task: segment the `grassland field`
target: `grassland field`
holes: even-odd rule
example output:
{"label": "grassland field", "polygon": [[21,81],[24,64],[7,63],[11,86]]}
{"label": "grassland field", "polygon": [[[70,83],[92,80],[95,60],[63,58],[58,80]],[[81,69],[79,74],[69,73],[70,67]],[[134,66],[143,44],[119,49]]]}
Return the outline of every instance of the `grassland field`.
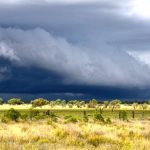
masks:
{"label": "grassland field", "polygon": [[[75,107],[71,108],[65,107],[65,108],[58,106],[52,107],[48,105],[34,108],[32,109],[37,110],[41,113],[43,113],[48,110],[52,112],[58,117],[57,121],[54,121],[49,118],[34,120],[19,120],[18,122],[12,121],[6,123],[2,122],[0,124],[0,150],[150,150],[150,105],[146,110],[142,110],[140,107],[135,110],[135,119],[132,118],[132,113],[133,109],[132,106],[126,105],[121,104],[120,108],[113,111],[108,108],[103,110],[102,115],[105,119],[110,118],[112,123],[107,124],[97,121],[93,121],[93,116],[96,111],[99,112],[99,108],[77,108]],[[11,108],[18,110],[22,114],[27,112],[32,107],[31,104],[14,105],[4,104],[0,106],[0,118],[2,118],[3,114]],[[119,120],[119,111],[121,111],[123,110],[127,113],[128,121]],[[65,117],[70,115],[78,120],[74,122],[70,121],[66,121]],[[83,116],[85,110],[88,117],[89,117],[89,121],[85,122],[83,120]],[[142,114],[144,111],[144,119]]]}
{"label": "grassland field", "polygon": [[[56,114],[57,116],[62,117],[69,115],[71,115],[78,118],[78,119],[82,118],[82,117],[85,110],[88,116],[92,116],[95,112],[96,110],[99,111],[99,108],[85,108],[87,107],[79,108],[75,107],[71,108],[68,108],[67,106],[63,108],[60,106],[56,106],[52,108],[51,106],[47,105],[46,106],[38,107],[34,108],[34,109],[39,111],[42,112],[49,110],[50,110]],[[132,119],[132,113],[133,109],[132,106],[126,106],[122,104],[120,108],[119,109],[115,109],[112,113],[112,110],[108,108],[103,110],[103,116],[105,117],[109,117],[113,119],[117,119],[118,117],[119,111],[124,110],[127,112],[127,115],[129,119]],[[14,105],[4,104],[0,106],[0,115],[4,114],[2,113],[12,108],[13,108],[21,112],[22,113],[27,111],[28,109],[32,108],[32,105],[30,104]],[[135,117],[136,119],[140,119],[142,118],[142,114],[144,111],[144,118],[142,119],[150,119],[150,106],[147,106],[149,107],[145,110],[140,109],[142,108],[137,108],[135,111]]]}

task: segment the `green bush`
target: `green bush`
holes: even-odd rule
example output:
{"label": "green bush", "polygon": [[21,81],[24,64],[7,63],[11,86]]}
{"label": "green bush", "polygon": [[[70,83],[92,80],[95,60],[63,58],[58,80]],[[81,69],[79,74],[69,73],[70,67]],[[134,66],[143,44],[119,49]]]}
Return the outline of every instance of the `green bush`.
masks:
{"label": "green bush", "polygon": [[24,103],[21,99],[17,98],[13,98],[9,100],[8,101],[7,103],[11,105],[20,105]]}
{"label": "green bush", "polygon": [[41,112],[39,113],[35,116],[33,117],[37,120],[44,119],[46,117],[44,113]]}
{"label": "green bush", "polygon": [[91,99],[93,100],[90,100],[87,106],[89,107],[87,108],[96,108],[96,107],[98,103],[99,102],[95,99]]}
{"label": "green bush", "polygon": [[97,111],[94,115],[94,120],[96,121],[105,122],[105,121],[102,115],[100,114],[102,113],[97,113]]}
{"label": "green bush", "polygon": [[49,101],[42,98],[38,98],[40,99],[36,99],[32,101],[31,100],[32,107],[39,107],[49,104]]}
{"label": "green bush", "polygon": [[28,118],[29,117],[27,113],[22,113],[20,117],[21,119],[26,121]]}
{"label": "green bush", "polygon": [[6,112],[5,111],[4,117],[8,118],[9,120],[18,121],[18,120],[21,115],[22,114],[18,113],[20,112],[12,108],[11,109]]}
{"label": "green bush", "polygon": [[37,117],[40,112],[37,110],[32,109],[34,108],[30,108],[27,113],[28,113],[28,116],[31,121],[33,118],[36,118],[36,115]]}
{"label": "green bush", "polygon": [[105,122],[107,124],[111,124],[112,122],[110,118],[107,118]]}
{"label": "green bush", "polygon": [[120,111],[119,114],[119,119],[123,119],[121,120],[126,121],[124,120],[128,121],[127,112],[125,111]]}
{"label": "green bush", "polygon": [[44,119],[45,117],[49,117],[51,121],[56,122],[57,122],[58,117],[54,114],[55,113],[49,110],[46,112],[46,116],[43,114]]}

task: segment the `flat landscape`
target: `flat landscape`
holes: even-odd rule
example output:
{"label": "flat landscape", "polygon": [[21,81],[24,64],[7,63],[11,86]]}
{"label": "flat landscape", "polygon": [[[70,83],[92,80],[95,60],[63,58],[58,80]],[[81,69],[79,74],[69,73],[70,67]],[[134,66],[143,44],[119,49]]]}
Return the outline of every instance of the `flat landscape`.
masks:
{"label": "flat landscape", "polygon": [[[30,104],[6,104],[0,105],[0,116],[1,120],[0,127],[0,149],[5,150],[24,150],[28,149],[33,150],[149,150],[150,144],[150,105],[145,103],[143,104],[134,103],[132,104],[119,104],[120,101],[116,100],[112,101],[113,102],[106,101],[100,104],[95,100],[84,103],[80,101],[75,100],[64,104],[64,101],[58,100],[45,104],[49,101],[42,99],[37,99]],[[41,101],[46,102],[42,104],[41,105]],[[15,99],[12,100],[15,103]],[[106,105],[107,102],[110,103]]]}
{"label": "flat landscape", "polygon": [[150,150],[150,0],[0,0],[0,150]]}

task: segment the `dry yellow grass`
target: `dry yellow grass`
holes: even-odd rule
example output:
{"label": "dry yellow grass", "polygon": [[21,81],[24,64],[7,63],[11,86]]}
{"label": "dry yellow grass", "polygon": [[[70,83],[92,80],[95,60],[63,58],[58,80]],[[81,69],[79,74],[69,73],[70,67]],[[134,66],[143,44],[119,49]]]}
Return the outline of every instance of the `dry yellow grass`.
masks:
{"label": "dry yellow grass", "polygon": [[79,122],[77,123],[69,123],[65,124],[62,120],[58,120],[60,121],[56,123],[46,120],[42,121],[24,122],[17,123],[11,122],[7,124],[1,123],[0,126],[0,149],[5,150],[85,150],[83,149],[90,150],[149,150],[150,146],[150,121],[138,121],[124,122],[116,120],[115,119],[111,125],[106,125],[92,122],[88,123]]}
{"label": "dry yellow grass", "polygon": [[[11,108],[17,109],[17,110],[21,109],[25,109],[23,110],[31,108],[33,106],[30,104],[26,104],[16,105],[2,104],[4,105],[0,105],[0,110],[7,110]],[[68,110],[69,106],[67,105],[64,107],[57,105],[56,105],[52,107],[50,105],[46,105],[44,106],[35,108],[38,109],[66,109],[67,108]],[[134,106],[130,105],[121,104],[119,109],[124,110],[131,110],[134,108],[132,107]],[[137,108],[137,110],[142,110],[142,107],[140,107],[140,104]],[[150,110],[150,105],[147,105],[147,110]],[[80,108],[83,109],[85,109],[83,108],[87,109],[87,105],[85,105],[85,107]],[[70,109],[75,109],[78,107],[76,106],[72,106],[74,107]],[[79,107],[78,109],[80,109]]]}

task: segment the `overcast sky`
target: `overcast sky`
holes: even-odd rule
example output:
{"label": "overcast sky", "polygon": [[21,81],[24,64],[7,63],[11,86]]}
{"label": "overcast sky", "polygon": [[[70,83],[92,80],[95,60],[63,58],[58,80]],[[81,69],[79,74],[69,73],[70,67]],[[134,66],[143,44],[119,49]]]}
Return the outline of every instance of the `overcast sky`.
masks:
{"label": "overcast sky", "polygon": [[103,99],[110,98],[135,99],[146,99],[150,98],[150,8],[150,0],[128,0],[124,1],[116,0],[4,0],[0,0],[0,92],[2,97],[13,96],[21,96],[26,99],[37,96],[46,97],[50,99],[55,97],[62,98],[84,98],[82,99],[95,98]]}

